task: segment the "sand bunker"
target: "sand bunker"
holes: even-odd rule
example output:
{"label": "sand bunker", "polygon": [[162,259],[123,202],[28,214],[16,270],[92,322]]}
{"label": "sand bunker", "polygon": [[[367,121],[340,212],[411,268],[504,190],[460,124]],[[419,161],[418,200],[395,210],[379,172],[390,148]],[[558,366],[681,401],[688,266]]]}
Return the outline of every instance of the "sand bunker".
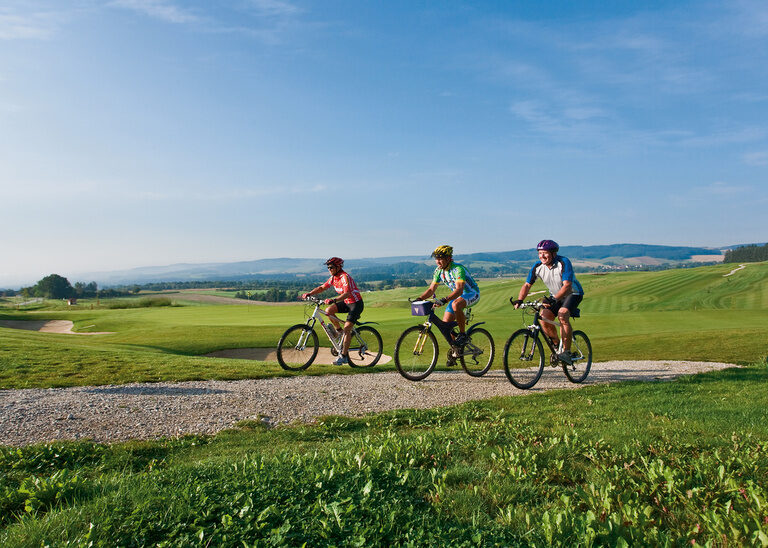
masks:
{"label": "sand bunker", "polygon": [[72,321],[66,320],[9,320],[0,320],[0,327],[37,331],[39,332],[65,334],[86,335],[109,334],[113,332],[77,332],[71,331],[74,325]]}
{"label": "sand bunker", "polygon": [[[277,362],[277,356],[276,349],[270,348],[241,348],[239,349],[228,349],[211,352],[204,356],[209,357],[235,359],[244,359],[260,361],[266,361]],[[313,363],[329,365],[338,358],[334,357],[328,347],[320,347]],[[382,354],[378,364],[384,364],[390,362],[393,357]]]}

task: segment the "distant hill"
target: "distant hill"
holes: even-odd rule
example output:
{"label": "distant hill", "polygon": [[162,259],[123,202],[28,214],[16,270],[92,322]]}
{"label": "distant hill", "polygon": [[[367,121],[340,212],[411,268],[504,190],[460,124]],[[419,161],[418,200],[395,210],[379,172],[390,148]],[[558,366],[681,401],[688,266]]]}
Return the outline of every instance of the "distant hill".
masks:
{"label": "distant hill", "polygon": [[[226,263],[179,264],[136,268],[122,271],[84,273],[71,276],[74,280],[96,281],[100,286],[139,284],[154,282],[221,280],[232,281],[282,279],[296,279],[325,276],[324,258],[278,258]],[[651,245],[641,244],[615,244],[594,246],[566,246],[561,249],[561,254],[570,258],[580,270],[670,268],[705,262],[722,262],[723,250],[711,248]],[[346,267],[360,280],[373,280],[397,277],[425,278],[432,274],[434,263],[427,255],[352,259],[346,260]],[[471,267],[477,277],[491,277],[524,273],[537,258],[536,249],[530,248],[524,250],[462,254],[456,256],[457,260]]]}

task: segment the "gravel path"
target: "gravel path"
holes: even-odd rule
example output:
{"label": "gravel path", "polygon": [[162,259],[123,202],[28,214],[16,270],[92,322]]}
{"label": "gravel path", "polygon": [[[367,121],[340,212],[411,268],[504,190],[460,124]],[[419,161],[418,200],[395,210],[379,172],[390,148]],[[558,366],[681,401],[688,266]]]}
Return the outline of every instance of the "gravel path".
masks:
{"label": "gravel path", "polygon": [[548,367],[534,390],[522,391],[511,386],[502,371],[494,370],[482,378],[471,378],[461,370],[434,373],[422,382],[409,382],[395,372],[348,375],[302,376],[256,380],[133,384],[51,389],[0,390],[0,444],[16,446],[55,440],[90,439],[101,443],[134,439],[150,439],[187,434],[214,434],[244,419],[261,420],[269,424],[288,423],[295,421],[310,422],[321,416],[334,414],[356,416],[393,409],[438,407],[498,396],[513,396],[555,389],[574,389],[582,386],[632,380],[656,381],[673,379],[677,376],[734,367],[724,363],[656,361],[613,361],[594,364],[588,379],[581,386],[568,382],[562,372]]}

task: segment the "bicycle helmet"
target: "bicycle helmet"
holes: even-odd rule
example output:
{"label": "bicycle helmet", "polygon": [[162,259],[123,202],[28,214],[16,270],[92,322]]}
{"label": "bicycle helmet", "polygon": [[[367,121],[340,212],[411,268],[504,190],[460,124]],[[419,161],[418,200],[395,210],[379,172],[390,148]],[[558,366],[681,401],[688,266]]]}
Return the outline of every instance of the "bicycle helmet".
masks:
{"label": "bicycle helmet", "polygon": [[344,260],[338,257],[332,257],[323,263],[327,266],[336,266],[340,268],[342,268],[344,264]]}
{"label": "bicycle helmet", "polygon": [[537,250],[543,250],[552,252],[557,253],[559,249],[559,245],[555,241],[546,239],[539,242],[537,246]]}
{"label": "bicycle helmet", "polygon": [[431,255],[434,258],[447,258],[452,257],[453,251],[452,246],[445,245],[441,245],[434,250]]}

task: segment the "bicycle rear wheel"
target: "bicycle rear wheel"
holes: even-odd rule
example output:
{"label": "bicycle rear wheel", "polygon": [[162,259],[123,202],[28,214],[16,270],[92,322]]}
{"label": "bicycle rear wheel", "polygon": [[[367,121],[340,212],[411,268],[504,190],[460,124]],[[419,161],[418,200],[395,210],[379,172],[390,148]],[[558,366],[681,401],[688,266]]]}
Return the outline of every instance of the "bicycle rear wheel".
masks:
{"label": "bicycle rear wheel", "polygon": [[438,348],[437,341],[433,333],[423,326],[415,326],[405,330],[396,343],[394,354],[395,363],[398,371],[405,378],[412,381],[419,381],[424,379],[434,370],[438,357]]}
{"label": "bicycle rear wheel", "polygon": [[528,389],[534,386],[541,377],[544,367],[544,353],[541,341],[526,329],[520,329],[511,335],[505,345],[503,359],[504,371],[509,381],[519,389]]}
{"label": "bicycle rear wheel", "polygon": [[591,344],[586,334],[583,331],[575,330],[572,335],[571,354],[572,364],[563,364],[562,366],[565,374],[570,381],[574,383],[580,383],[585,380],[588,375],[591,368],[592,358],[592,349]]}
{"label": "bicycle rear wheel", "polygon": [[283,334],[278,343],[277,352],[278,363],[285,369],[293,371],[304,370],[313,362],[318,352],[319,346],[318,337],[314,330],[310,328],[305,324],[298,324],[291,327]]}
{"label": "bicycle rear wheel", "polygon": [[483,328],[478,328],[469,333],[470,340],[464,347],[464,353],[460,356],[459,360],[465,372],[471,376],[476,377],[480,377],[489,371],[492,365],[495,353],[495,347],[494,342],[489,332]]}
{"label": "bicycle rear wheel", "polygon": [[349,351],[349,362],[351,367],[361,368],[372,367],[377,364],[382,354],[383,344],[381,336],[376,329],[369,326],[363,326],[353,331]]}

